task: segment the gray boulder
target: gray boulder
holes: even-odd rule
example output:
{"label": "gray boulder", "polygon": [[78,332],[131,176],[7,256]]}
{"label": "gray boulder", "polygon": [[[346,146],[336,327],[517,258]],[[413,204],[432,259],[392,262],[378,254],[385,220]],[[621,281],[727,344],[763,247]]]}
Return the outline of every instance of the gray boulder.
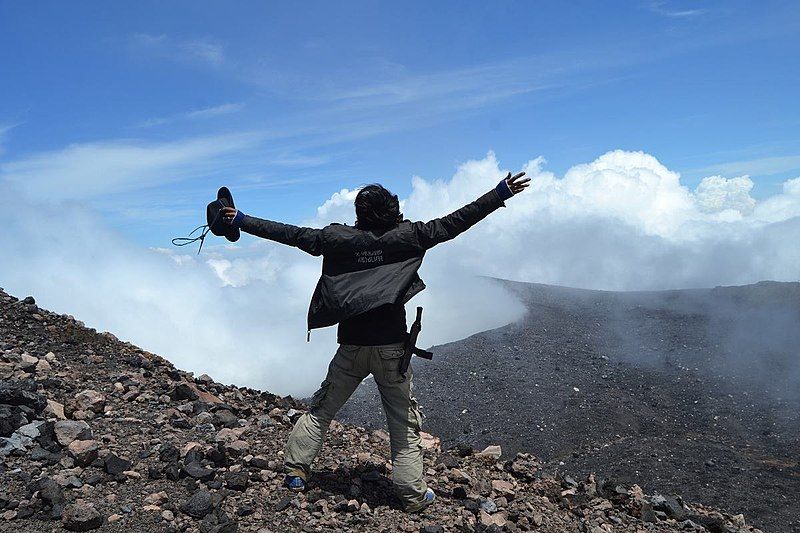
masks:
{"label": "gray boulder", "polygon": [[57,442],[63,446],[68,446],[73,440],[88,440],[92,439],[92,433],[90,427],[85,421],[65,420],[60,420],[54,424],[53,429]]}
{"label": "gray boulder", "polygon": [[78,503],[77,504],[66,506],[62,515],[62,523],[64,528],[70,531],[79,531],[77,532],[87,531],[101,527],[104,521],[103,517],[95,508],[91,503]]}

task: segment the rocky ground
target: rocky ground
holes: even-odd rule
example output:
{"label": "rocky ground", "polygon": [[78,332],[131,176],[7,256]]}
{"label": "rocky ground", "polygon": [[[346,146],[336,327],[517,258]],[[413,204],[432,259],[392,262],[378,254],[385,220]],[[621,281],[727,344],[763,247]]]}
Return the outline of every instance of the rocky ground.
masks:
{"label": "rocky ground", "polygon": [[[526,451],[539,457],[547,468],[583,476],[592,473],[638,483],[647,491],[674,494],[744,515],[767,531],[800,532],[800,283],[771,283],[703,290],[626,293],[580,290],[532,284],[507,283],[527,303],[528,315],[517,323],[434,348],[434,361],[414,360],[415,394],[425,414],[425,429],[440,436],[445,447],[463,442],[478,447],[500,443],[507,452]],[[369,379],[342,410],[342,420],[373,428],[385,426],[375,385]]]}
{"label": "rocky ground", "polygon": [[305,407],[291,398],[217,383],[211,378],[180,371],[162,358],[116,339],[113,335],[88,329],[71,317],[51,313],[36,306],[33,298],[18,299],[0,292],[0,531],[146,531],[255,532],[312,531],[477,531],[610,532],[678,531],[755,532],[742,515],[731,515],[677,498],[643,494],[638,485],[619,479],[548,473],[537,459],[525,453],[507,454],[492,446],[478,453],[465,445],[442,451],[438,438],[425,437],[425,475],[438,496],[436,504],[420,515],[403,514],[391,492],[387,433],[334,423],[307,493],[296,495],[281,489],[281,449],[293,422]]}

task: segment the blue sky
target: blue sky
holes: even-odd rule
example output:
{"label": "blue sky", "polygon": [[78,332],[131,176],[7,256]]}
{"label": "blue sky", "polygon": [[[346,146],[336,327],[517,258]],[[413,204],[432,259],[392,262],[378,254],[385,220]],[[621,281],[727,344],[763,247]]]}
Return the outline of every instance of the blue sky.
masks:
{"label": "blue sky", "polygon": [[319,276],[319,260],[282,245],[245,236],[235,247],[216,237],[196,256],[194,248],[172,248],[169,243],[204,221],[205,206],[220,185],[230,186],[243,212],[292,223],[353,222],[352,190],[367,182],[380,181],[402,196],[407,216],[426,220],[452,211],[495,185],[505,170],[526,169],[533,178],[531,188],[464,235],[428,254],[421,272],[429,288],[411,303],[426,308],[425,345],[448,342],[511,322],[525,309],[509,292],[475,275],[596,289],[639,290],[702,287],[800,279],[800,5],[797,1],[451,2],[17,2],[0,0],[0,192],[7,208],[0,212],[0,285],[16,296],[32,295],[46,308],[75,315],[91,327],[112,332],[193,371],[209,373],[219,380],[305,396],[315,389],[335,348],[333,327],[317,332],[306,342],[307,301]]}
{"label": "blue sky", "polygon": [[800,176],[800,5],[796,2],[642,2],[307,2],[301,3],[223,2],[0,2],[0,179],[41,200],[80,202],[100,211],[110,225],[143,245],[163,246],[201,221],[205,204],[220,184],[231,186],[242,210],[255,215],[297,223],[312,216],[315,209],[339,189],[379,180],[403,196],[409,192],[411,175],[447,179],[463,161],[482,158],[491,149],[506,168],[517,168],[541,154],[556,175],[613,149],[642,150],[655,156],[692,188],[706,175],[750,175],[755,183],[753,198],[775,195],[784,179]]}

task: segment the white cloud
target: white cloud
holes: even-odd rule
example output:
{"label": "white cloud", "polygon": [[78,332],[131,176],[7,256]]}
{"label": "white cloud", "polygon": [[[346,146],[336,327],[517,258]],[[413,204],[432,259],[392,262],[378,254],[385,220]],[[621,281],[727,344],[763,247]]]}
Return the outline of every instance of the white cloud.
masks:
{"label": "white cloud", "polygon": [[182,51],[191,57],[197,58],[210,64],[217,66],[222,64],[224,60],[224,49],[221,44],[205,39],[195,39],[180,43],[180,47]]}
{"label": "white cloud", "polygon": [[729,179],[719,176],[711,176],[703,179],[695,191],[695,198],[700,211],[707,213],[724,213],[730,211],[742,215],[750,215],[757,202],[749,195],[754,185],[751,179],[747,175]]}
{"label": "white cloud", "polygon": [[766,176],[795,171],[800,172],[800,155],[785,155],[759,158],[722,163],[706,166],[695,172],[725,174],[729,175],[742,174],[760,176]]}
{"label": "white cloud", "polygon": [[201,120],[208,119],[239,112],[245,107],[244,103],[226,103],[221,105],[197,109],[169,116],[152,118],[142,121],[137,125],[140,127],[152,127],[172,123],[181,120]]}
{"label": "white cloud", "polygon": [[228,163],[221,158],[226,155],[245,150],[254,146],[261,140],[261,135],[254,133],[237,134],[202,137],[163,143],[154,143],[128,140],[88,143],[71,145],[61,150],[33,154],[8,163],[0,164],[0,180],[14,185],[17,189],[34,197],[46,200],[58,200],[74,198],[85,199],[111,193],[121,192],[174,182],[191,177],[198,178],[222,169]]}
{"label": "white cloud", "polygon": [[208,38],[178,39],[162,34],[156,35],[141,33],[131,35],[130,42],[133,47],[160,56],[183,62],[206,64],[215,67],[221,66],[225,61],[225,50],[223,45],[214,39]]}
{"label": "white cloud", "polygon": [[[612,151],[587,164],[575,165],[561,179],[543,169],[543,158],[532,159],[524,168],[533,179],[530,189],[466,234],[445,245],[446,251],[433,250],[427,262],[429,267],[442,256],[447,267],[499,277],[601,289],[655,289],[748,283],[766,279],[791,280],[800,278],[800,266],[792,259],[798,249],[791,239],[782,240],[785,233],[800,226],[800,186],[792,179],[785,184],[784,193],[758,203],[749,194],[752,184],[746,176],[727,180],[715,176],[703,181],[695,192],[680,183],[680,176],[662,165],[655,157],[641,152]],[[501,168],[493,152],[483,159],[464,163],[450,180],[428,180],[415,176],[411,194],[403,203],[404,214],[411,219],[427,219],[448,213],[475,198],[508,170]],[[346,190],[336,193],[311,222],[318,225],[329,221],[353,219],[348,199],[355,193]]]}
{"label": "white cloud", "polygon": [[241,111],[244,107],[244,103],[227,103],[221,105],[199,109],[186,113],[185,117],[192,119],[204,119],[237,112]]}
{"label": "white cloud", "polygon": [[698,16],[707,13],[708,9],[686,8],[681,8],[674,5],[674,2],[668,2],[665,0],[651,0],[648,5],[648,7],[653,13],[672,18],[686,18]]}
{"label": "white cloud", "polygon": [[310,226],[322,226],[330,222],[354,219],[355,218],[353,206],[358,190],[350,190],[345,188],[335,193],[318,208],[316,218],[308,223]]}
{"label": "white cloud", "polygon": [[[449,341],[515,320],[523,306],[496,284],[475,275],[602,289],[654,289],[750,283],[764,279],[793,280],[800,278],[800,178],[785,182],[782,194],[752,204],[748,179],[708,178],[694,192],[682,185],[677,174],[646,153],[614,151],[572,168],[561,178],[545,170],[543,158],[532,159],[524,168],[533,179],[531,187],[462,236],[428,252],[421,274],[430,287],[410,303],[426,307],[426,323],[421,342],[426,345]],[[319,382],[335,345],[333,328],[312,332],[312,342],[305,343],[305,314],[320,268],[319,259],[275,243],[245,239],[236,245],[208,244],[199,258],[182,250],[142,250],[108,229],[95,214],[75,204],[34,204],[22,198],[17,210],[0,212],[0,248],[7,252],[0,266],[4,288],[20,296],[33,294],[42,305],[78,316],[91,326],[107,330],[169,358],[179,366],[198,372],[207,372],[224,381],[265,388],[278,393],[309,394]],[[492,152],[483,159],[465,162],[448,180],[412,179],[412,192],[401,204],[408,218],[425,220],[449,213],[493,187],[505,172]],[[354,191],[344,189],[333,194],[311,217],[308,224],[321,225],[331,221],[352,223]]]}
{"label": "white cloud", "polygon": [[5,151],[5,144],[8,132],[19,125],[21,123],[13,123],[11,124],[0,124],[0,156],[2,156]]}
{"label": "white cloud", "polygon": [[754,210],[754,218],[767,222],[779,222],[790,219],[793,217],[800,217],[800,177],[788,180],[783,184],[782,193],[769,198],[758,204]]}

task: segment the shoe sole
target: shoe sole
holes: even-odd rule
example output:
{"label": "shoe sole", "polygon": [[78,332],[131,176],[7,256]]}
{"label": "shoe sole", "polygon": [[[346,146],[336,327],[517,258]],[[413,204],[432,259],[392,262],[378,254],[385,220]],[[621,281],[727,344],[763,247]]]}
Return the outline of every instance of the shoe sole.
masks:
{"label": "shoe sole", "polygon": [[406,509],[406,512],[412,514],[416,514],[426,509],[436,502],[436,497],[434,493],[434,498],[429,501],[425,501],[420,504],[420,507],[410,509]]}

